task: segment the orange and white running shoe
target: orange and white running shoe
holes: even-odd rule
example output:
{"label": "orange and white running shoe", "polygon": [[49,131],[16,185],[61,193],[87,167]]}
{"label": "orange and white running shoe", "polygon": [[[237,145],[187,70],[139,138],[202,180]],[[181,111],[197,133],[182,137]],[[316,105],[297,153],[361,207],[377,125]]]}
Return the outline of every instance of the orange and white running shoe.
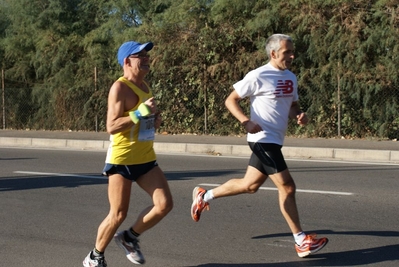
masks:
{"label": "orange and white running shoe", "polygon": [[208,210],[209,210],[209,204],[203,200],[203,196],[206,192],[206,190],[200,187],[195,187],[193,190],[192,199],[193,197],[193,202],[191,208],[191,216],[194,221],[198,222],[200,218],[200,216],[202,212],[205,208]]}
{"label": "orange and white running shoe", "polygon": [[306,237],[302,243],[301,245],[295,244],[296,251],[298,254],[298,256],[302,258],[315,253],[322,249],[328,242],[328,238],[322,238],[318,239],[316,238],[316,234],[308,234],[310,235],[306,235]]}

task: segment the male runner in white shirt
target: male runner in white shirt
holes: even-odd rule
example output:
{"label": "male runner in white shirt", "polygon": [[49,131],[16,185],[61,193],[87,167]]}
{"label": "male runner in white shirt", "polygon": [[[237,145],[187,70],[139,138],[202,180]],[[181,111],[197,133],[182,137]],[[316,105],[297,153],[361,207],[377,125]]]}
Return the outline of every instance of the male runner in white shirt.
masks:
{"label": "male runner in white shirt", "polygon": [[[266,51],[270,61],[265,65],[249,72],[244,78],[233,85],[234,89],[225,102],[227,108],[241,123],[248,133],[247,140],[252,152],[245,176],[241,179],[232,179],[221,185],[211,190],[206,190],[197,186],[193,191],[193,201],[191,209],[191,214],[194,221],[199,221],[201,213],[205,208],[209,209],[209,200],[246,193],[255,193],[269,176],[278,189],[280,209],[295,239],[295,247],[299,257],[305,257],[322,249],[328,242],[328,238],[321,238],[317,239],[315,234],[305,234],[301,227],[295,197],[296,186],[287,166],[281,150],[288,124],[288,118],[295,119],[299,125],[306,125],[308,121],[306,114],[300,110],[298,103],[297,78],[289,69],[294,58],[294,47],[292,39],[288,35],[274,34],[267,39],[266,46]],[[238,102],[245,97],[249,97],[251,102],[250,111],[250,118],[245,115]]]}

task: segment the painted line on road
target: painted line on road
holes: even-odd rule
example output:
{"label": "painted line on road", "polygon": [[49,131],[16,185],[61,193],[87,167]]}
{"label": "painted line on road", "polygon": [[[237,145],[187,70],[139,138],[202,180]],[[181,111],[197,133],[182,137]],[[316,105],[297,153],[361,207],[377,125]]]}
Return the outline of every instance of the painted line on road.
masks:
{"label": "painted line on road", "polygon": [[[23,171],[14,171],[14,173],[24,174],[35,175],[56,176],[63,177],[75,177],[79,178],[98,179],[108,179],[107,177],[99,176],[78,175],[76,174],[54,173],[41,172]],[[354,195],[354,193],[348,192],[325,191],[316,190],[297,189],[296,191],[298,192],[309,193],[321,194],[338,195],[342,195],[347,196]],[[209,186],[216,187],[220,185],[220,184],[201,183],[200,185],[205,186]],[[277,188],[267,187],[261,187],[258,189],[263,190],[270,190],[277,191]]]}
{"label": "painted line on road", "polygon": [[70,177],[84,178],[95,179],[108,179],[107,177],[97,176],[80,175],[74,174],[55,173],[40,172],[22,171],[14,171],[14,173],[24,174],[37,175],[51,176]]}
{"label": "painted line on road", "polygon": [[[313,190],[297,189],[296,192],[312,193],[317,194],[321,194],[338,195],[342,195],[347,196],[354,195],[354,193],[349,192],[345,192],[327,191]],[[268,190],[277,191],[277,188],[267,187],[260,187],[259,190]],[[217,187],[221,184],[212,184],[206,183],[202,183],[198,185],[207,186]]]}
{"label": "painted line on road", "polygon": [[[285,158],[286,161],[305,162],[316,162],[327,163],[350,164],[370,165],[393,166],[399,166],[399,163],[380,161],[373,161],[369,160],[365,161],[358,160],[358,161],[338,159],[331,159],[329,160],[325,159],[311,158],[313,159],[295,158]],[[176,153],[170,152],[157,152],[158,155],[167,155],[187,157],[216,157],[220,158],[249,159],[249,156],[227,155],[217,155],[188,153],[182,152],[179,153],[175,152]]]}

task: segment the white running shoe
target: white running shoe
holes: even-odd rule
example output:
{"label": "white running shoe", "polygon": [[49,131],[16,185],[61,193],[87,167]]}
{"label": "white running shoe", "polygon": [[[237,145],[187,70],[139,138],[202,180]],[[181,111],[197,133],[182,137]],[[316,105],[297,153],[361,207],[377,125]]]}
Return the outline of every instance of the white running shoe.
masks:
{"label": "white running shoe", "polygon": [[107,264],[104,257],[93,257],[93,260],[91,257],[92,252],[90,252],[86,257],[83,262],[83,266],[86,267],[107,267]]}
{"label": "white running shoe", "polygon": [[139,241],[136,237],[132,242],[129,242],[125,241],[124,234],[125,231],[123,231],[116,234],[115,233],[114,239],[117,245],[124,250],[127,258],[132,262],[136,264],[144,264],[145,262],[144,256],[142,254],[140,250],[139,243],[138,245]]}

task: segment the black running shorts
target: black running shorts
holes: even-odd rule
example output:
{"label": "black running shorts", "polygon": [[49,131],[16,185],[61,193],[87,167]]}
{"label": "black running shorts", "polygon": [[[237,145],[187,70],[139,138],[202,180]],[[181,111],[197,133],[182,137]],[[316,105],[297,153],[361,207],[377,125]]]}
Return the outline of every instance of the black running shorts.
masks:
{"label": "black running shorts", "polygon": [[269,143],[260,143],[248,142],[249,145],[253,153],[252,153],[249,161],[249,165],[255,168],[264,174],[267,175],[278,173],[283,171],[287,169],[287,166],[283,155],[281,150],[282,146],[277,144]]}
{"label": "black running shorts", "polygon": [[103,175],[108,176],[112,174],[119,174],[123,176],[125,178],[129,180],[135,181],[141,176],[145,174],[156,166],[158,166],[157,162],[156,161],[152,161],[147,163],[142,164],[130,165],[119,165],[106,163],[106,164],[103,170]]}

